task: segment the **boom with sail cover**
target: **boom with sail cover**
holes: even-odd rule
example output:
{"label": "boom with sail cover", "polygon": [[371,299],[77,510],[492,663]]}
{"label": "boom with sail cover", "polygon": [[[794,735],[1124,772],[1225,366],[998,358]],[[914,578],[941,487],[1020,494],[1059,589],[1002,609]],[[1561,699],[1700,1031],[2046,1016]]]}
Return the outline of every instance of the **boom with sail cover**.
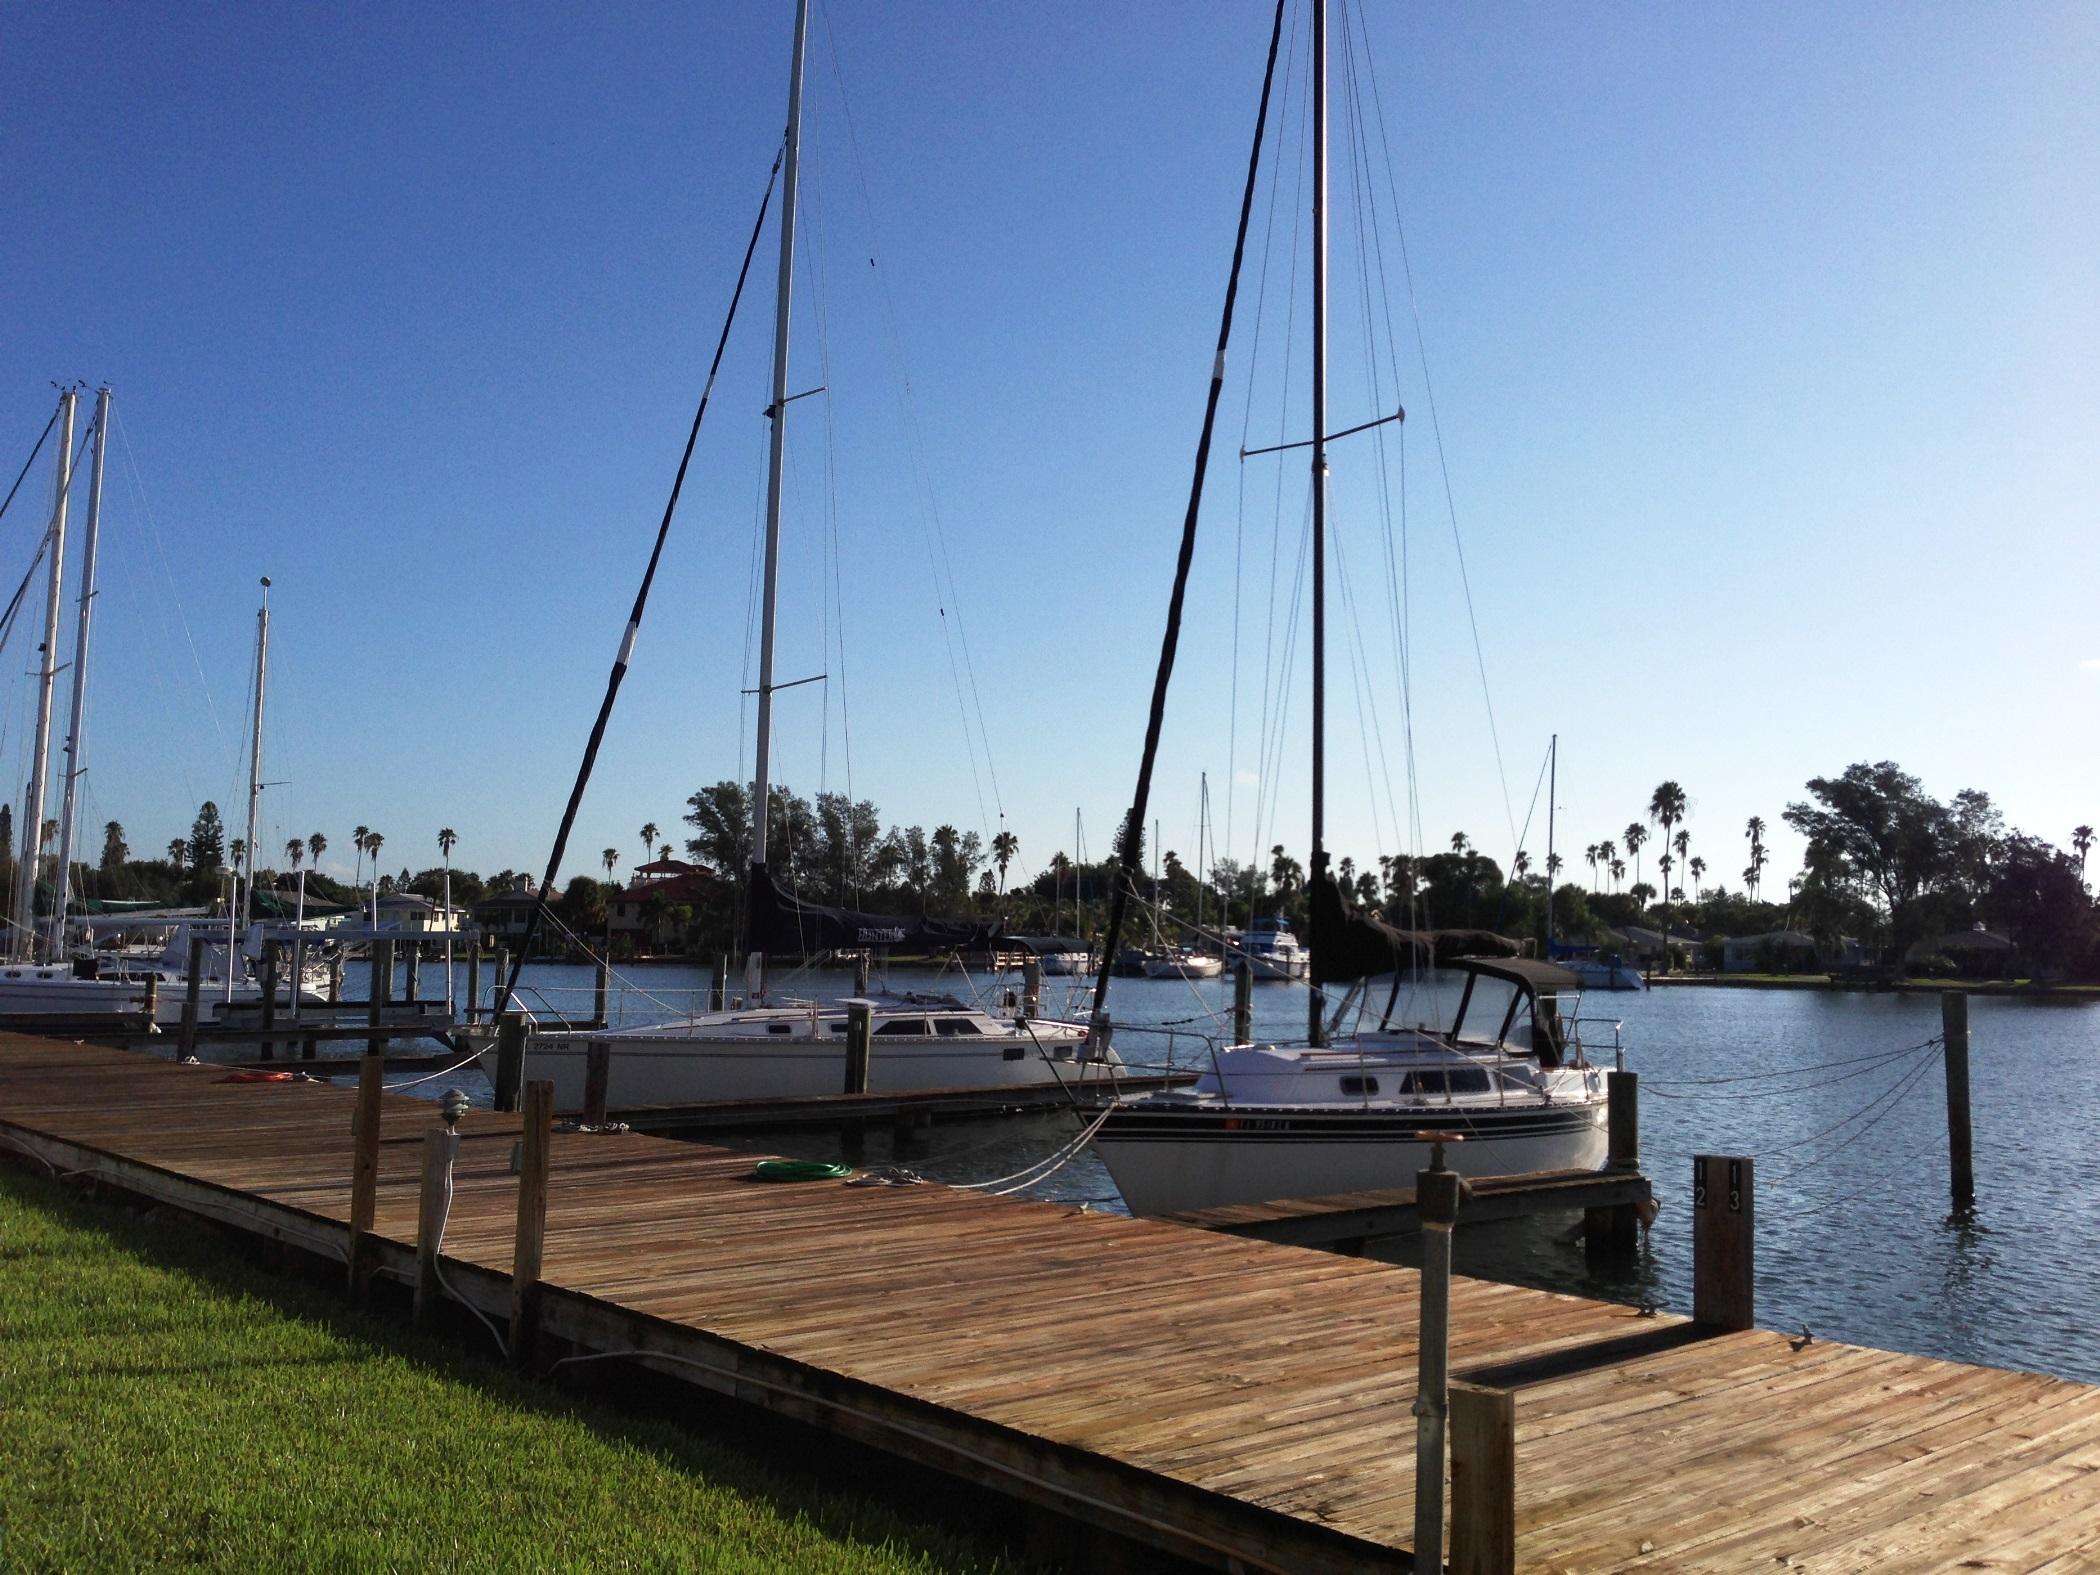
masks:
{"label": "boom with sail cover", "polygon": [[983,949],[998,937],[1000,926],[921,916],[901,916],[870,913],[806,901],[781,888],[762,866],[752,866],[747,918],[753,950],[770,955],[810,955],[818,952],[875,948],[931,952]]}

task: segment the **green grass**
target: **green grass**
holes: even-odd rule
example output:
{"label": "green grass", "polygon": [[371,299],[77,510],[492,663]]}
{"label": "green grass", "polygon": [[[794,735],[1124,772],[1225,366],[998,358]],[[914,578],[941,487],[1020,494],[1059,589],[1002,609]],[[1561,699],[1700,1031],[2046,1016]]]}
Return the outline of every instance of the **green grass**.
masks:
{"label": "green grass", "polygon": [[319,1286],[262,1272],[209,1232],[78,1201],[46,1179],[0,1171],[0,1569],[121,1569],[152,1565],[341,1569],[646,1568],[721,1571],[935,1571],[1008,1568],[999,1550],[658,1420],[638,1420],[581,1402],[346,1305]]}

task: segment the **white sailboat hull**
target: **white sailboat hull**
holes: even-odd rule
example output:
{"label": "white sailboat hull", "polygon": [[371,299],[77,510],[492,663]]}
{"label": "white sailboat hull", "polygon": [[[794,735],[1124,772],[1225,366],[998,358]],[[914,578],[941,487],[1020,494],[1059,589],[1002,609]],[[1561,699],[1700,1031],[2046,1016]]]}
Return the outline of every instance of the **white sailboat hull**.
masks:
{"label": "white sailboat hull", "polygon": [[[1211,1120],[1186,1120],[1178,1128],[1156,1120],[1126,1121],[1120,1110],[1096,1137],[1095,1146],[1133,1214],[1151,1216],[1265,1201],[1414,1186],[1417,1172],[1430,1166],[1430,1148],[1413,1137],[1423,1130],[1466,1129],[1450,1109],[1412,1112],[1220,1108]],[[1497,1129],[1468,1133],[1468,1141],[1446,1147],[1446,1163],[1466,1176],[1483,1176],[1598,1168],[1606,1161],[1608,1140],[1605,1104],[1601,1100],[1526,1111],[1527,1123],[1504,1121]]]}
{"label": "white sailboat hull", "polygon": [[[699,1040],[653,1036],[609,1039],[608,1105],[614,1108],[839,1095],[843,1091],[846,1067],[845,1043],[838,1040]],[[1041,1051],[1026,1041],[877,1037],[871,1041],[867,1089],[873,1094],[960,1089],[1108,1088],[1114,1063],[1083,1060],[1079,1042],[1045,1043]],[[557,1109],[579,1109],[583,1102],[589,1036],[539,1035],[527,1041],[524,1077],[552,1080]]]}

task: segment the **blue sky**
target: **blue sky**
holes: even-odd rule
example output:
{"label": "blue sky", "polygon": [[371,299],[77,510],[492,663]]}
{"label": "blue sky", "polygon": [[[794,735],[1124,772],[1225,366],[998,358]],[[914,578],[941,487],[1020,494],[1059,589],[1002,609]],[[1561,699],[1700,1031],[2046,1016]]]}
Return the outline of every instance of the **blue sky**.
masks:
{"label": "blue sky", "polygon": [[[1664,776],[1689,790],[1695,848],[1734,886],[1749,814],[1775,824],[1812,775],[1894,757],[1940,793],[1986,787],[2017,823],[2056,840],[2100,812],[2100,634],[2087,614],[2100,542],[2100,14],[2082,5],[1648,7],[1370,7],[1365,16],[1392,167],[1435,394],[1440,456],[1396,270],[1372,281],[1400,314],[1418,817],[1431,848],[1461,828],[1505,860],[1551,732],[1562,734],[1563,854],[1624,828]],[[541,864],[633,592],[783,118],[790,7],[283,7],[13,9],[0,62],[2,453],[19,466],[61,377],[112,383],[120,406],[94,658],[88,808],[158,850],[211,795],[236,819],[256,579],[275,580],[267,844],[320,828],[347,869],[352,825],[382,829],[388,867],[433,863],[442,824],[475,868]],[[1131,790],[1268,28],[1262,6],[960,8],[826,0],[817,8],[793,385],[828,389],[794,408],[779,676],[833,675],[780,698],[779,775],[804,791],[847,784],[895,820],[1017,830],[1029,869],[1068,843],[1076,806],[1098,855]],[[772,242],[767,241],[568,869],[676,819],[694,788],[748,767],[747,608],[764,439]],[[1271,838],[1252,814],[1280,461],[1238,461],[1237,444],[1302,435],[1304,305],[1283,407],[1295,163],[1282,166],[1273,248],[1256,247],[1237,345],[1155,800],[1169,846],[1193,857],[1199,772],[1239,857]],[[1361,722],[1338,612],[1331,716],[1334,846],[1363,860],[1408,840],[1374,447],[1359,438],[1335,450],[1336,517],[1370,673]],[[1333,423],[1369,413],[1356,254],[1339,207]],[[1304,849],[1303,652],[1272,794],[1274,836]],[[28,729],[27,627],[9,645],[0,756],[19,783]],[[20,578],[50,483],[42,467],[0,529],[0,578]],[[1498,773],[1444,502],[1448,466],[1503,763]],[[1295,460],[1281,487],[1285,592],[1305,489]],[[1241,581],[1240,713],[1232,709],[1234,565]]]}

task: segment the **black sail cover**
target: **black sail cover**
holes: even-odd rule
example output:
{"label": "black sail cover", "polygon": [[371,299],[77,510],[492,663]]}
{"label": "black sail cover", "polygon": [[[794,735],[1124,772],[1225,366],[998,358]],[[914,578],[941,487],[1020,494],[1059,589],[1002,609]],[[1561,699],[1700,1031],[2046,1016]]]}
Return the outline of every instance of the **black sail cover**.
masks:
{"label": "black sail cover", "polygon": [[1310,889],[1311,975],[1315,984],[1348,982],[1434,962],[1435,937],[1424,932],[1397,929],[1369,913],[1345,905],[1336,882],[1323,871],[1314,877]]}
{"label": "black sail cover", "polygon": [[807,901],[785,891],[773,880],[764,865],[751,866],[748,911],[750,946],[771,955],[808,955],[821,952],[875,948],[934,952],[984,948],[999,935],[999,926],[921,916],[869,913]]}

